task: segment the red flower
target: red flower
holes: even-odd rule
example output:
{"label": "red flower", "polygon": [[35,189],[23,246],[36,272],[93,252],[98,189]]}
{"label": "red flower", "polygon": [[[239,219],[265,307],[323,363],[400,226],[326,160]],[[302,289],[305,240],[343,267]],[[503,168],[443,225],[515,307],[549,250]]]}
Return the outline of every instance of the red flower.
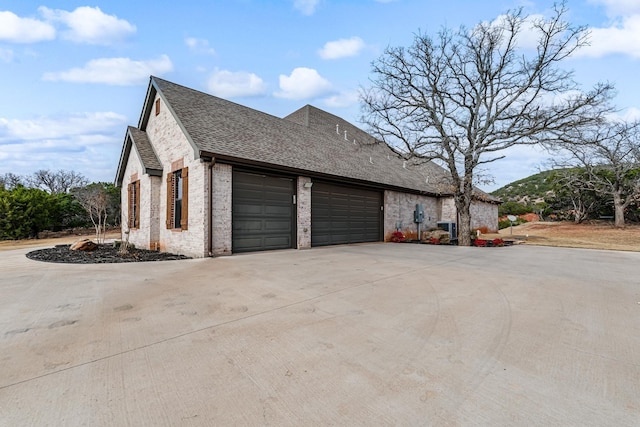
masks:
{"label": "red flower", "polygon": [[495,238],[497,239],[493,239],[492,242],[493,246],[504,246],[504,240],[500,238]]}
{"label": "red flower", "polygon": [[391,236],[391,241],[396,242],[403,242],[407,239],[406,238],[402,232],[398,230],[398,231],[393,232]]}
{"label": "red flower", "polygon": [[487,240],[481,239],[475,239],[474,241],[474,245],[478,247],[486,247],[487,245]]}

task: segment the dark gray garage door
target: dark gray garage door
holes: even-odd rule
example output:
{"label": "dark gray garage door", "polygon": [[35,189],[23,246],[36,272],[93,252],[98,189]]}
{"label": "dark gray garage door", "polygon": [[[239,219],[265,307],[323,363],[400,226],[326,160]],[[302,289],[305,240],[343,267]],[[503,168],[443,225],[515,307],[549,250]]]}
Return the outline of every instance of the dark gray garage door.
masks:
{"label": "dark gray garage door", "polygon": [[257,173],[234,171],[232,183],[232,218],[233,222],[232,249],[233,253],[266,250],[292,248],[295,240],[295,219],[293,202],[294,190],[294,180],[291,178],[265,175]]}
{"label": "dark gray garage door", "polygon": [[312,246],[368,242],[381,241],[382,199],[382,192],[315,182],[312,188]]}

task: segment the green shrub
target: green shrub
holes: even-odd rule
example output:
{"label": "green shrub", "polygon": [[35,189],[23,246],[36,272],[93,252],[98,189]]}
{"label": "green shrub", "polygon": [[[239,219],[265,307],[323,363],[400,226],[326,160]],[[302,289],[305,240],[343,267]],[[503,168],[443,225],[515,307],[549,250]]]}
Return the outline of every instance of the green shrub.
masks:
{"label": "green shrub", "polygon": [[512,201],[502,203],[499,207],[499,216],[512,215],[520,215],[528,213],[533,212],[533,207],[525,205],[524,204]]}

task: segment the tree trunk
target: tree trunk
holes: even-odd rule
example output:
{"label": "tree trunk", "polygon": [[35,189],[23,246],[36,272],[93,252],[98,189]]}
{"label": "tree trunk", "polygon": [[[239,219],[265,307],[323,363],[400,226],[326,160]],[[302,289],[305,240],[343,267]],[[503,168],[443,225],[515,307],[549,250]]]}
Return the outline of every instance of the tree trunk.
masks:
{"label": "tree trunk", "polygon": [[468,206],[464,207],[463,205],[462,209],[458,209],[459,222],[458,241],[459,246],[471,246],[471,219],[470,210]]}
{"label": "tree trunk", "polygon": [[625,204],[619,192],[613,192],[614,210],[614,227],[621,228],[625,227],[625,219],[624,214]]}

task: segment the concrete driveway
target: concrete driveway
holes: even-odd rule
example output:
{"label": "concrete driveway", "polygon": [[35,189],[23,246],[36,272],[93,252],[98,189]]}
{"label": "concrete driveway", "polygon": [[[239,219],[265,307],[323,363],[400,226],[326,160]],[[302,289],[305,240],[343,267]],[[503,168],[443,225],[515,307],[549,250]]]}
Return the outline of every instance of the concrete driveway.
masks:
{"label": "concrete driveway", "polygon": [[0,253],[0,426],[66,426],[335,425],[499,425],[636,426],[640,419],[640,253],[534,247],[472,248],[400,244],[371,244],[243,255],[216,259],[109,265],[57,265],[27,260],[23,249]]}

